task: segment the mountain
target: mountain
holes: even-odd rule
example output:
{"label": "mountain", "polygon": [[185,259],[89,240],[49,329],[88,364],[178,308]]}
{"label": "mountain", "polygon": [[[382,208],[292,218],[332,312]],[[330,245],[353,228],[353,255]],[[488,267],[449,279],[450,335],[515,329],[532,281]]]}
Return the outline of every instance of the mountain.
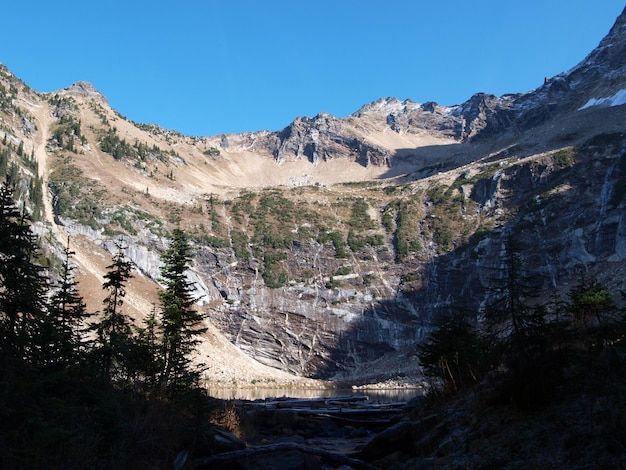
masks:
{"label": "mountain", "polygon": [[50,259],[58,257],[69,234],[80,267],[82,292],[91,310],[102,308],[102,277],[116,237],[123,236],[137,269],[125,306],[137,320],[148,314],[156,301],[160,253],[166,245],[168,231],[178,225],[192,236],[196,261],[190,275],[203,299],[198,307],[208,312],[210,329],[199,350],[213,381],[248,383],[308,377],[359,382],[420,375],[414,348],[430,329],[434,317],[462,308],[478,313],[493,295],[493,280],[502,267],[505,240],[517,239],[526,270],[545,297],[564,296],[583,275],[606,284],[619,302],[626,266],[626,137],[626,10],[597,48],[573,69],[545,79],[543,86],[529,92],[498,97],[481,93],[454,107],[385,98],[366,105],[344,120],[327,114],[297,118],[283,130],[195,138],[125,118],[111,108],[103,95],[84,81],[53,93],[36,93],[4,67],[0,72],[0,169],[18,182],[18,197],[29,204]]}

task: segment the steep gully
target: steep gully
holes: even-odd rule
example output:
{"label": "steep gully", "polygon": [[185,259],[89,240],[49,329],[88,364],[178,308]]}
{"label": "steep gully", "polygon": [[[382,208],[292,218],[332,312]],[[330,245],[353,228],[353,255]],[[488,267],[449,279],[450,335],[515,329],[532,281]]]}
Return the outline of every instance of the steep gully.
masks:
{"label": "steep gully", "polygon": [[[109,253],[101,250],[96,252],[92,243],[84,243],[79,236],[74,236],[61,224],[57,223],[54,212],[52,195],[48,189],[49,179],[49,155],[47,151],[47,146],[51,128],[56,122],[51,113],[51,109],[46,100],[41,100],[37,103],[30,102],[22,99],[22,102],[34,118],[38,130],[33,137],[34,155],[38,165],[39,176],[42,181],[42,189],[45,220],[46,234],[49,238],[65,245],[69,242],[72,253],[72,260],[79,268],[78,272],[79,282],[86,287],[85,292],[100,292],[103,281],[104,268],[109,262]],[[152,306],[145,297],[136,292],[137,289],[145,289],[145,279],[138,279],[140,286],[128,286],[128,295],[125,300],[130,308],[139,313],[145,315]]]}

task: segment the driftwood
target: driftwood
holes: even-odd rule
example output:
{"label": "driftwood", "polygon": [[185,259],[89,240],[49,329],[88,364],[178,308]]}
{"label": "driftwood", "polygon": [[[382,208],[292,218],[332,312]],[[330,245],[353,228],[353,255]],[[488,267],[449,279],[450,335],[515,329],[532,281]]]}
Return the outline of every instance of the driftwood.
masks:
{"label": "driftwood", "polygon": [[209,457],[197,459],[193,461],[194,468],[211,468],[212,465],[232,463],[236,463],[237,461],[248,460],[265,455],[275,453],[294,451],[315,456],[320,458],[326,463],[349,466],[355,469],[372,470],[379,470],[378,468],[360,460],[340,454],[317,448],[295,443],[277,443],[263,446],[251,447],[246,449],[219,454]]}
{"label": "driftwood", "polygon": [[405,402],[384,404],[374,403],[367,403],[368,396],[346,396],[344,397],[324,397],[309,399],[278,399],[261,402],[246,402],[245,407],[253,409],[274,410],[284,412],[293,412],[303,417],[309,417],[313,416],[329,418],[346,423],[361,424],[381,424],[388,423],[392,418],[401,414],[406,406]]}
{"label": "driftwood", "polygon": [[368,401],[368,396],[338,396],[336,397],[323,397],[303,399],[279,398],[271,400],[252,402],[244,402],[248,405],[260,406],[270,408],[294,408],[332,406],[350,405],[362,402]]}
{"label": "driftwood", "polygon": [[[315,435],[315,423],[323,423],[330,419],[340,426],[351,425],[351,427],[363,429],[378,429],[385,428],[403,412],[407,403],[394,403],[390,404],[370,403],[367,396],[341,396],[304,399],[280,398],[262,401],[242,401],[237,403],[253,421],[255,426],[267,433],[283,433],[285,428],[292,432],[305,420],[313,426],[299,426],[305,430],[304,434],[311,437]],[[216,454],[209,457],[195,459],[192,464],[194,468],[217,470],[280,468],[315,468],[327,466],[348,466],[357,470],[373,470],[377,468],[355,457],[356,454],[348,454],[324,449],[302,443],[290,442],[279,442]]]}

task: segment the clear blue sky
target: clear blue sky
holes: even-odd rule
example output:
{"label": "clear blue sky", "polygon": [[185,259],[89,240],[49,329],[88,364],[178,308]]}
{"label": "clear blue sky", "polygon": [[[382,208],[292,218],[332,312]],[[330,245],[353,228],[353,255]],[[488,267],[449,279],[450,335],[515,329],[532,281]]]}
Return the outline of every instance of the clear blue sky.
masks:
{"label": "clear blue sky", "polygon": [[379,0],[256,0],[152,1],[137,0],[83,1],[7,1],[0,8],[0,61],[35,90],[46,92],[62,89],[81,79],[92,83],[119,113],[135,121],[153,123],[194,136],[260,130],[280,130],[298,116],[312,116],[324,111],[343,118],[370,101],[389,96],[421,102],[436,101],[444,105],[458,104],[480,91],[497,94],[529,91],[541,85],[545,76],[553,76],[576,65],[600,42],[624,7],[624,0],[460,0]]}

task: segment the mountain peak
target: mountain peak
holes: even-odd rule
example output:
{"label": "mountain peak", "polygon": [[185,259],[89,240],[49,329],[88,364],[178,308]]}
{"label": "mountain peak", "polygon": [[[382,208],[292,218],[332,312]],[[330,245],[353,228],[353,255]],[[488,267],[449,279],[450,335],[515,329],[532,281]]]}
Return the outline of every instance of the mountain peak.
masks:
{"label": "mountain peak", "polygon": [[86,81],[78,81],[73,84],[69,87],[63,89],[59,93],[65,94],[87,98],[95,99],[104,103],[108,105],[108,102],[104,95],[97,90],[92,84]]}
{"label": "mountain peak", "polygon": [[626,6],[620,15],[619,15],[611,29],[608,34],[603,40],[600,45],[603,45],[603,43],[609,41],[613,38],[626,35]]}

